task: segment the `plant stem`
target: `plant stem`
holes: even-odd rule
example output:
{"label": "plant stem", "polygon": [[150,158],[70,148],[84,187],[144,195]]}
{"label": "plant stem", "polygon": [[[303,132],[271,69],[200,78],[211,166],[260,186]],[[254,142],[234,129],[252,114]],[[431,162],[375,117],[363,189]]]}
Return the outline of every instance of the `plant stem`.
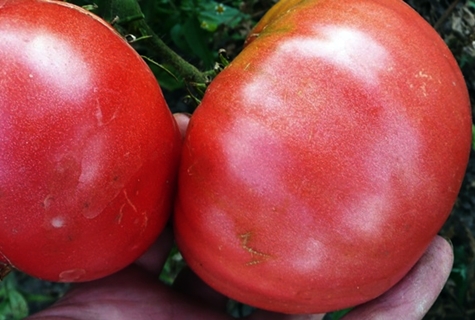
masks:
{"label": "plant stem", "polygon": [[447,20],[451,13],[453,12],[460,0],[454,0],[449,7],[438,20],[434,25],[434,29],[438,30],[442,27],[443,23]]}
{"label": "plant stem", "polygon": [[191,84],[203,84],[208,82],[208,78],[205,73],[201,72],[194,66],[186,61],[162,41],[154,32],[147,23],[138,3],[137,0],[109,0],[105,2],[105,9],[104,18],[112,22],[118,31],[124,36],[131,33],[149,48],[154,51],[159,60],[163,63],[170,64],[177,73],[177,78],[182,79]]}
{"label": "plant stem", "polygon": [[143,41],[146,45],[156,53],[160,60],[173,66],[173,68],[178,72],[178,77],[188,82],[201,83],[207,83],[207,77],[194,66],[186,61],[162,41],[153,31],[143,19],[134,21],[129,24],[129,29],[134,35],[138,34],[142,37],[147,37]]}
{"label": "plant stem", "polygon": [[1,281],[11,272],[13,268],[9,265],[5,264],[1,262],[0,263],[0,281]]}

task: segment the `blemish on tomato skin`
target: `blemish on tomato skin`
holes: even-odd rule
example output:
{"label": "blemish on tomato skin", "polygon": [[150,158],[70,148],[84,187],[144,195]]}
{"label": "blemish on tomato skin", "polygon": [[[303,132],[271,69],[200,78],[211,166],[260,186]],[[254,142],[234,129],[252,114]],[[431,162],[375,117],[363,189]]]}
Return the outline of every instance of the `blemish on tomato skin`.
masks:
{"label": "blemish on tomato skin", "polygon": [[53,228],[62,228],[65,224],[64,218],[62,217],[56,216],[58,217],[54,217],[51,221],[51,224]]}
{"label": "blemish on tomato skin", "polygon": [[52,202],[53,202],[54,198],[52,194],[48,194],[45,198],[42,203],[42,205],[46,211],[49,207],[50,207]]}
{"label": "blemish on tomato skin", "polygon": [[269,258],[271,257],[271,256],[265,253],[259,251],[251,247],[249,243],[250,242],[253,235],[251,231],[249,231],[249,232],[241,234],[239,236],[241,243],[241,247],[246,251],[250,253],[251,257],[251,261],[248,262],[244,265],[249,266],[256,265],[261,263],[265,261]]}
{"label": "blemish on tomato skin", "polygon": [[134,211],[135,212],[137,213],[138,212],[137,208],[133,203],[128,196],[127,191],[124,189],[123,191],[125,198],[127,202]]}
{"label": "blemish on tomato skin", "polygon": [[97,122],[97,126],[100,127],[106,126],[108,125],[117,118],[119,110],[118,108],[115,109],[112,115],[111,114],[107,120],[108,115],[104,115],[104,113],[101,105],[99,99],[96,99],[96,108],[94,112],[94,117],[96,118]]}
{"label": "blemish on tomato skin", "polygon": [[125,202],[124,204],[122,204],[119,210],[119,212],[116,217],[115,220],[115,221],[117,224],[121,224],[122,223],[123,213],[124,208],[126,204]]}
{"label": "blemish on tomato skin", "polygon": [[86,270],[78,268],[79,269],[72,269],[64,271],[59,274],[58,281],[61,282],[72,282],[77,281],[84,277],[86,274]]}
{"label": "blemish on tomato skin", "polygon": [[146,211],[145,211],[143,212],[142,213],[142,214],[144,218],[143,225],[144,230],[148,225],[149,220],[148,215]]}
{"label": "blemish on tomato skin", "polygon": [[187,170],[186,170],[189,176],[192,176],[193,174],[193,165],[189,166]]}
{"label": "blemish on tomato skin", "polygon": [[431,76],[423,71],[422,69],[416,76],[416,78],[426,78],[430,80],[432,80],[432,76]]}

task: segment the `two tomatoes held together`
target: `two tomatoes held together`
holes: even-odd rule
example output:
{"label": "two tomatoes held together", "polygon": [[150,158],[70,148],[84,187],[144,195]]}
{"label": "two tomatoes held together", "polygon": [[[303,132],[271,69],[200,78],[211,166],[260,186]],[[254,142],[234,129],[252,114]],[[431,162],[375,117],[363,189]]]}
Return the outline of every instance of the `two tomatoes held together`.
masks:
{"label": "two tomatoes held together", "polygon": [[[368,301],[388,290],[412,268],[445,221],[455,201],[467,166],[471,136],[470,102],[463,77],[449,49],[431,27],[403,1],[282,0],[273,7],[249,35],[242,53],[214,79],[192,118],[183,144],[154,76],[143,61],[112,28],[88,12],[63,2],[39,0],[13,0],[0,3],[0,223],[0,261],[37,277],[53,281],[86,281],[103,277],[127,266],[145,251],[163,229],[174,201],[173,221],[177,243],[187,263],[210,286],[232,298],[265,309],[289,313],[316,313],[339,309]],[[179,191],[173,200],[176,183]]]}

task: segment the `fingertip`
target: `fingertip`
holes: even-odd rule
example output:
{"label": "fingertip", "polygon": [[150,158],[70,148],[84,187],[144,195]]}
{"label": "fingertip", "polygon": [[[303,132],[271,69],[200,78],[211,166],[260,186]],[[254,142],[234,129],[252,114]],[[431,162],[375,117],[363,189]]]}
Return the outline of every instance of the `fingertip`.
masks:
{"label": "fingertip", "polygon": [[445,237],[440,236],[436,236],[432,242],[431,243],[428,250],[432,250],[439,251],[453,262],[454,258],[454,245],[450,239]]}
{"label": "fingertip", "polygon": [[184,113],[175,113],[173,115],[178,126],[181,136],[184,137],[190,120],[191,116],[190,114]]}
{"label": "fingertip", "polygon": [[439,268],[443,270],[447,280],[450,274],[450,272],[453,266],[454,258],[453,243],[448,239],[444,238],[440,236],[436,236],[429,246],[424,254],[418,264],[435,265],[439,262]]}
{"label": "fingertip", "polygon": [[436,236],[430,244],[423,256],[403,279],[388,291],[379,297],[365,304],[358,306],[343,318],[344,320],[356,319],[371,319],[375,318],[390,319],[406,319],[407,315],[411,315],[411,319],[422,319],[434,303],[442,290],[450,274],[453,265],[454,257],[452,248],[449,242],[440,236]]}

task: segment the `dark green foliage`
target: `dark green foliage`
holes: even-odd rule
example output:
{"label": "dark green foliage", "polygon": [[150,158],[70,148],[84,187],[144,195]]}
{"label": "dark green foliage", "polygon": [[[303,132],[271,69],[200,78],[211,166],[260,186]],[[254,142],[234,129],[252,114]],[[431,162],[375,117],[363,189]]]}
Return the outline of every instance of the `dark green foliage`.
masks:
{"label": "dark green foliage", "polygon": [[52,304],[65,293],[69,286],[68,284],[53,283],[39,280],[28,276],[18,271],[14,271],[7,276],[0,284],[0,320],[19,320],[24,318],[29,314],[39,311]]}

